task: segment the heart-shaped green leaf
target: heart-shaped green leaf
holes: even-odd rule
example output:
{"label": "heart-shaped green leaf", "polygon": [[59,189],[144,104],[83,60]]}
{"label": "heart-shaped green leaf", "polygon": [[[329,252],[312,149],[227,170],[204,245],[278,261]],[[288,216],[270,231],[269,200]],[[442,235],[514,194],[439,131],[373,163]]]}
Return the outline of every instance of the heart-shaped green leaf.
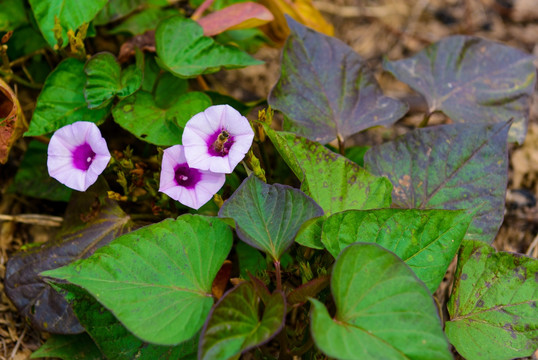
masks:
{"label": "heart-shaped green leaf", "polygon": [[338,138],[342,140],[353,134],[374,126],[389,125],[401,118],[407,112],[407,106],[399,101],[384,96],[368,66],[351,48],[336,38],[327,36],[310,29],[288,17],[290,34],[284,46],[281,64],[281,77],[269,95],[268,101],[271,106],[283,112],[287,117],[285,129],[324,144]]}
{"label": "heart-shaped green leaf", "polygon": [[526,135],[530,101],[536,81],[536,70],[533,64],[533,57],[517,49],[480,38],[467,36],[452,36],[443,39],[410,58],[393,62],[385,61],[384,67],[402,81],[406,83],[425,97],[428,103],[430,113],[438,110],[442,111],[454,121],[469,123],[490,123],[504,122],[515,119],[509,134],[509,140],[522,143]]}
{"label": "heart-shaped green leaf", "polygon": [[500,226],[504,216],[505,191],[507,183],[507,147],[506,140],[510,122],[496,124],[456,124],[418,129],[390,142],[374,147],[367,152],[365,159],[366,168],[374,174],[388,177],[393,185],[393,203],[399,207],[425,209],[466,209],[473,213],[474,219],[468,230],[466,239],[480,240],[488,243],[492,241]]}
{"label": "heart-shaped green leaf", "polygon": [[66,300],[70,304],[81,323],[97,345],[107,360],[129,360],[136,359],[159,360],[191,360],[196,359],[198,347],[198,333],[190,339],[176,346],[166,346],[151,344],[142,341],[127,330],[117,318],[86,291],[78,286],[66,283],[60,283],[51,285],[63,294]]}
{"label": "heart-shaped green leaf", "polygon": [[87,76],[84,93],[89,108],[100,108],[109,104],[116,95],[122,98],[131,95],[141,87],[143,75],[142,70],[135,65],[131,65],[123,71],[113,54],[107,52],[103,52],[95,55],[88,60],[84,69]]}
{"label": "heart-shaped green leaf", "polygon": [[284,294],[280,292],[273,293],[264,305],[263,315],[260,315],[261,298],[257,295],[254,286],[249,282],[244,282],[228,292],[221,298],[212,311],[202,332],[198,358],[202,360],[219,359],[228,359],[235,355],[262,344],[274,337],[282,328],[284,324],[286,309]]}
{"label": "heart-shaped green leaf", "polygon": [[41,135],[52,132],[66,125],[71,124],[77,121],[88,121],[97,123],[104,119],[108,114],[109,108],[98,109],[94,110],[88,108],[84,94],[84,87],[86,79],[86,75],[84,72],[84,63],[74,58],[68,58],[61,62],[48,77],[45,82],[43,89],[37,100],[36,108],[33,114],[29,129],[24,135],[31,136]]}
{"label": "heart-shaped green leaf", "polygon": [[358,166],[350,160],[331,151],[322,145],[291,133],[275,131],[264,125],[265,131],[282,157],[301,182],[301,189],[315,200],[323,209],[328,214],[350,209],[368,209],[389,207],[391,203],[391,195],[392,187],[389,181],[383,177],[374,176]]}
{"label": "heart-shaped green leaf", "polygon": [[217,43],[211,38],[203,36],[203,31],[202,27],[192,20],[176,16],[161,21],[155,33],[156,49],[158,56],[157,60],[160,66],[181,77],[193,77],[202,74],[214,73],[222,68],[236,68],[260,64],[262,63],[235,47],[221,45]]}
{"label": "heart-shaped green leaf", "polygon": [[58,18],[62,29],[63,46],[68,45],[67,30],[75,30],[85,23],[89,23],[109,0],[79,0],[75,1],[63,0],[29,0],[33,12],[36,20],[43,35],[51,47],[56,46],[56,41],[53,30],[55,26],[55,18]]}
{"label": "heart-shaped green leaf", "polygon": [[376,244],[356,243],[348,247],[341,253],[334,266],[331,278],[331,288],[336,307],[336,315],[332,320],[325,306],[317,300],[312,299],[311,329],[316,345],[328,356],[340,359],[420,359],[424,360],[437,359],[452,359],[433,300],[424,284],[418,280],[413,271],[395,255]]}
{"label": "heart-shaped green leaf", "polygon": [[213,304],[211,293],[212,282],[231,249],[232,235],[230,228],[218,219],[191,215],[184,215],[175,220],[169,219],[140,229],[120,237],[85,260],[75,262],[65,267],[43,273],[44,276],[68,281],[85,289],[116,316],[125,326],[131,332],[142,340],[163,345],[175,345],[189,339],[200,330]]}
{"label": "heart-shaped green leaf", "polygon": [[234,219],[237,225],[236,231],[240,239],[272,256],[273,260],[278,261],[283,253],[292,243],[299,229],[304,222],[314,217],[322,215],[323,211],[314,201],[299,190],[288,186],[278,184],[268,185],[253,175],[244,180],[242,184],[224,204],[219,211],[219,217]]}
{"label": "heart-shaped green leaf", "polygon": [[84,333],[77,335],[53,335],[36,351],[30,356],[31,359],[44,358],[58,358],[64,360],[106,360],[98,348],[88,334]]}
{"label": "heart-shaped green leaf", "polygon": [[531,356],[538,347],[538,260],[518,254],[502,252],[496,252],[494,248],[480,242],[466,241],[459,254],[453,293],[448,304],[448,308],[451,320],[446,323],[446,334],[459,353],[469,360],[481,359],[502,360]]}
{"label": "heart-shaped green leaf", "polygon": [[455,255],[465,235],[472,218],[463,211],[400,209],[381,209],[362,211],[348,211],[335,214],[331,216],[324,222],[321,241],[333,256],[337,257],[344,248],[357,241],[372,243],[376,243],[398,255],[415,273],[426,285],[432,293],[436,290],[443,278],[448,267]]}
{"label": "heart-shaped green leaf", "polygon": [[196,114],[203,111],[212,104],[208,96],[200,92],[189,92],[179,97],[176,102],[167,108],[159,107],[154,96],[146,91],[140,91],[119,102],[114,108],[112,112],[115,122],[134,135],[144,141],[157,145],[168,146],[180,144],[184,126],[189,119]]}

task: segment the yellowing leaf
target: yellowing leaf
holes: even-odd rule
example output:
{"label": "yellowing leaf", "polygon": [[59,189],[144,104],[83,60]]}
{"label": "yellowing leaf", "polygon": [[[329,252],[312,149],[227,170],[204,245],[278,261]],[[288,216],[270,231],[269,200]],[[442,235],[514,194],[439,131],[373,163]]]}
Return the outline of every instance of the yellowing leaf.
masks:
{"label": "yellowing leaf", "polygon": [[263,30],[271,39],[277,43],[282,44],[289,34],[289,29],[284,15],[288,15],[297,21],[317,31],[330,36],[334,36],[334,26],[325,20],[317,8],[315,8],[311,0],[259,0],[265,6],[273,13],[275,20],[267,25]]}
{"label": "yellowing leaf", "polygon": [[6,163],[8,158],[9,152],[12,146],[17,139],[21,137],[28,127],[17,97],[7,83],[0,79],[0,164]]}

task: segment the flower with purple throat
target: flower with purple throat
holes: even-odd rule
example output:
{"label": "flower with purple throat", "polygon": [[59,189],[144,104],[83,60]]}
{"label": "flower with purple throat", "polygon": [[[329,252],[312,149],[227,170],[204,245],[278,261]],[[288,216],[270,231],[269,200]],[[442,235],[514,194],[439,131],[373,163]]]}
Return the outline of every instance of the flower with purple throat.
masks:
{"label": "flower with purple throat", "polygon": [[80,191],[84,191],[96,181],[98,177],[106,168],[111,157],[105,140],[102,136],[97,126],[93,123],[89,122],[79,121],[61,128],[56,131],[51,138],[48,148],[48,153],[47,164],[49,175],[68,187]]}
{"label": "flower with purple throat", "polygon": [[182,142],[185,149],[185,156],[190,167],[202,170],[207,170],[218,173],[231,173],[237,164],[242,160],[252,144],[254,133],[247,119],[236,110],[228,105],[216,105],[208,108],[204,111],[195,115],[186,123],[182,138]]}
{"label": "flower with purple throat", "polygon": [[225,174],[201,170],[189,167],[184,152],[184,147],[181,145],[175,145],[164,150],[161,169],[160,182],[160,186],[159,190],[174,199],[187,206],[197,210],[212,198],[215,193],[224,185],[225,179]]}

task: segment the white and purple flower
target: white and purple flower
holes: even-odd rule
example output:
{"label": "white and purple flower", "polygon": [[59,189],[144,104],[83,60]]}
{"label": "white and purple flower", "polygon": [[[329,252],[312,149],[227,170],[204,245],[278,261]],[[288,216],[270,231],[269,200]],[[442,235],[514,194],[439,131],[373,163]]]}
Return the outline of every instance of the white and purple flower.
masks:
{"label": "white and purple flower", "polygon": [[48,155],[47,164],[49,175],[68,187],[80,191],[84,191],[94,183],[107,166],[111,157],[105,140],[102,136],[97,126],[93,123],[89,122],[79,121],[61,128],[56,131],[51,138],[48,148]]}
{"label": "white and purple flower", "polygon": [[160,182],[160,186],[159,190],[174,199],[187,206],[197,210],[212,198],[215,193],[225,184],[225,174],[201,170],[190,167],[186,159],[183,145],[176,145],[164,150],[161,169]]}
{"label": "white and purple flower", "polygon": [[190,167],[202,170],[206,170],[217,173],[231,173],[235,167],[244,157],[250,148],[254,137],[254,133],[247,119],[236,110],[228,105],[216,105],[208,108],[204,111],[195,115],[186,123],[182,137],[182,141],[185,151],[185,156]]}

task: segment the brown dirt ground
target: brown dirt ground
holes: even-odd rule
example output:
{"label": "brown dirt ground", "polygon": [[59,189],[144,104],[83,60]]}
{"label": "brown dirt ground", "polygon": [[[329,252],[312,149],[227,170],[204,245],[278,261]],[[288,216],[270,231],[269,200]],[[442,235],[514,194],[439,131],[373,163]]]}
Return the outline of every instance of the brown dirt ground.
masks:
{"label": "brown dirt ground", "polygon": [[[405,85],[381,71],[381,58],[386,55],[389,59],[399,59],[409,56],[448,35],[457,34],[475,35],[505,43],[538,56],[538,0],[315,0],[314,4],[335,27],[335,36],[349,45],[370,63],[377,72],[378,79],[387,95],[406,100],[412,105],[410,113],[391,128],[369,130],[349,140],[348,145],[371,145],[383,142],[418,126],[426,109],[424,100]],[[499,250],[514,251],[538,257],[538,207],[528,199],[534,199],[538,191],[538,101],[534,101],[531,109],[529,131],[524,145],[512,147],[510,155],[510,176],[505,220],[493,245]],[[256,56],[267,61],[266,65],[224,72],[206,78],[207,82],[216,89],[222,88],[232,95],[245,100],[264,98],[277,80],[279,73],[278,65],[279,49],[262,48]],[[11,359],[28,359],[30,354],[38,348],[47,335],[34,330],[23,321],[2,290],[0,296],[0,360]],[[6,260],[24,244],[48,240],[57,227],[56,219],[51,218],[49,223],[28,224],[18,221],[2,221],[0,217],[0,280],[4,277]],[[30,199],[4,194],[25,148],[25,144],[16,144],[9,161],[0,172],[0,216],[26,213],[55,214],[54,209],[34,203]],[[450,271],[436,295],[441,303],[445,303],[451,281]],[[440,115],[432,119],[432,123],[444,123],[450,120]],[[525,191],[526,197],[521,195],[521,190]],[[538,91],[533,98],[538,99]],[[4,287],[0,281],[0,291]],[[531,358],[537,359],[538,353]]]}

